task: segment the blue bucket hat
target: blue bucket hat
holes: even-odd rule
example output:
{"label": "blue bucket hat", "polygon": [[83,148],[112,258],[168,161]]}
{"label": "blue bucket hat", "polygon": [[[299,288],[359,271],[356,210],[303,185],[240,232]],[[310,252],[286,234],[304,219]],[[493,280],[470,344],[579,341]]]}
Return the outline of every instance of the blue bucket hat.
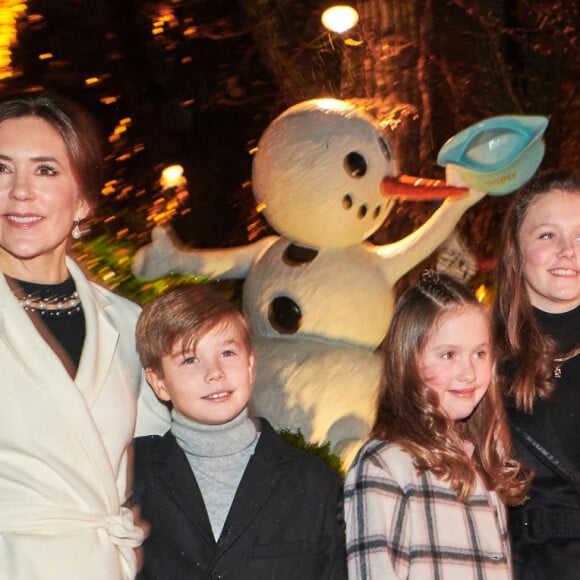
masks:
{"label": "blue bucket hat", "polygon": [[542,137],[550,120],[543,116],[505,115],[486,119],[467,128],[448,140],[439,151],[437,162],[440,166],[453,166],[466,184],[471,188],[493,195],[506,195],[516,190],[530,179],[538,168],[544,156],[545,146]]}

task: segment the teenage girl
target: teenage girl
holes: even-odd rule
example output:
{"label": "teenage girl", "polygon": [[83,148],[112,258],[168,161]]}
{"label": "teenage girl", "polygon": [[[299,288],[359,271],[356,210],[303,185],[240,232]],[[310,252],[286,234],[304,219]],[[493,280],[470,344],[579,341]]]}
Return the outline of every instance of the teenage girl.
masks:
{"label": "teenage girl", "polygon": [[497,342],[502,354],[498,366],[498,377],[506,394],[506,409],[517,456],[535,471],[526,505],[508,510],[515,580],[578,580],[580,576],[580,432],[578,420],[580,413],[580,172],[556,171],[537,175],[514,195],[506,212],[498,256],[496,299],[492,310]]}

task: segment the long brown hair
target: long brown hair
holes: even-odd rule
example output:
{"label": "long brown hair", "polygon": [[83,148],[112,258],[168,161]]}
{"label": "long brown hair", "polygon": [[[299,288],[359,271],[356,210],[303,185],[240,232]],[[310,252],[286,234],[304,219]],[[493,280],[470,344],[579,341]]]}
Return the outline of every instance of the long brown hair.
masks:
{"label": "long brown hair", "polygon": [[535,397],[548,398],[554,389],[552,376],[555,347],[554,341],[541,333],[537,325],[525,281],[520,236],[521,227],[531,205],[538,197],[557,192],[580,193],[580,175],[569,171],[557,171],[538,175],[516,193],[504,217],[496,276],[496,298],[493,305],[492,316],[495,338],[500,350],[498,368],[503,390],[513,398],[518,409],[531,413]]}
{"label": "long brown hair", "polygon": [[[527,489],[527,475],[518,462],[511,458],[511,441],[499,389],[493,380],[483,398],[470,417],[462,421],[452,421],[441,408],[437,394],[427,387],[420,377],[419,360],[433,328],[443,315],[469,308],[485,309],[466,286],[451,276],[442,273],[424,272],[414,286],[410,287],[398,301],[387,336],[383,344],[384,372],[379,392],[376,417],[370,438],[396,441],[411,455],[420,471],[430,471],[438,477],[449,481],[452,488],[463,501],[474,492],[478,472],[490,490],[495,490],[506,503],[515,505],[524,502]],[[463,450],[462,439],[472,441],[475,446],[473,458],[469,458]]]}

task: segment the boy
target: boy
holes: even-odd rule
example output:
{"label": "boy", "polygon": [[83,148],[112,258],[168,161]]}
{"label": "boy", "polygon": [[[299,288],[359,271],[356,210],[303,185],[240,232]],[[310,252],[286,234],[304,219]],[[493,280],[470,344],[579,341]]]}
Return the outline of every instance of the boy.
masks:
{"label": "boy", "polygon": [[135,444],[134,502],[140,506],[142,516],[152,528],[143,546],[144,562],[138,579],[173,580],[217,579],[232,580],[339,580],[346,579],[345,541],[342,514],[342,481],[339,475],[319,458],[289,446],[275,432],[266,420],[250,418],[247,407],[252,391],[254,361],[247,322],[227,299],[205,286],[190,285],[171,290],[145,306],[137,324],[137,348],[150,385],[160,399],[172,403],[172,425],[166,435],[137,438]]}

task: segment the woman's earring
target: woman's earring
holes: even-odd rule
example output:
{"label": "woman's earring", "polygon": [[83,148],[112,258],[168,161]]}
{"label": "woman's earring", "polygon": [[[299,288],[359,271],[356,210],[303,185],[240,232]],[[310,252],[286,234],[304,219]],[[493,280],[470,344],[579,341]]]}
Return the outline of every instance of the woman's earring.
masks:
{"label": "woman's earring", "polygon": [[72,231],[72,236],[75,240],[79,240],[81,238],[82,234],[82,233],[79,226],[79,222],[78,219],[75,223],[75,225]]}

